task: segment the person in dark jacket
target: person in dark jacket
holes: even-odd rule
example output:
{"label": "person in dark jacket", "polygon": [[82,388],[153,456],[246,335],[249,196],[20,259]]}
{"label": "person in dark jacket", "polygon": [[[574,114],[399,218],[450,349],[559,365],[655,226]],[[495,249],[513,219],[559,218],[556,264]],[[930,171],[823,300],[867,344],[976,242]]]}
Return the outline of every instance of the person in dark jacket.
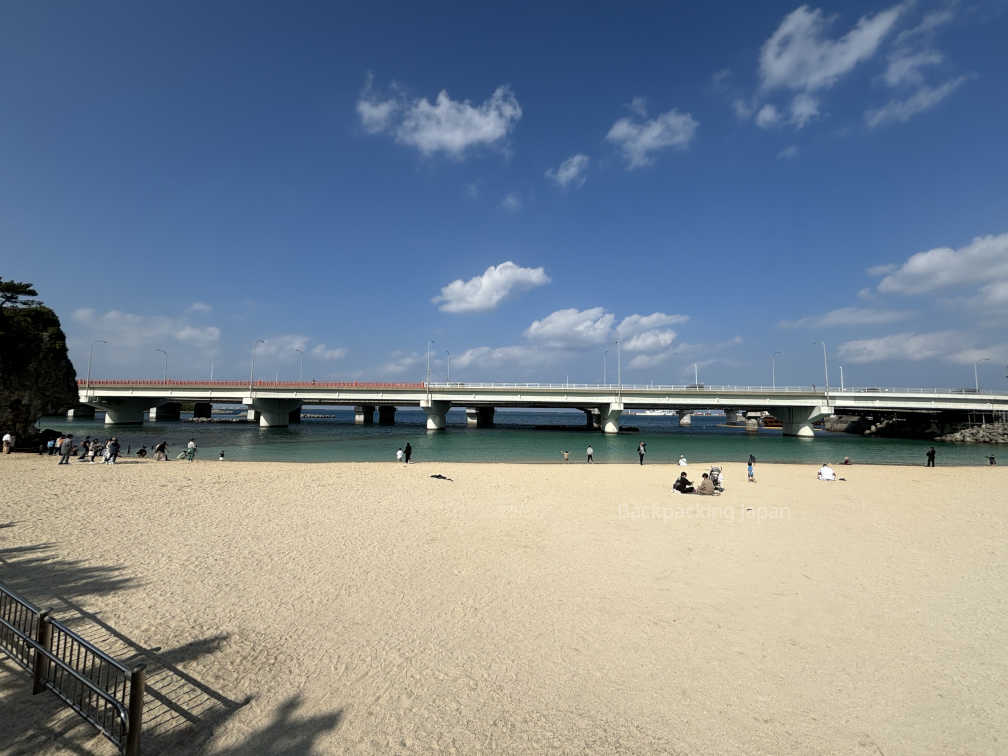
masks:
{"label": "person in dark jacket", "polygon": [[411,443],[407,442],[403,450],[403,454],[405,463],[409,465],[411,458],[412,454],[412,450]]}
{"label": "person in dark jacket", "polygon": [[686,472],[682,472],[680,476],[673,485],[674,490],[684,494],[693,493],[695,489],[691,481],[688,480]]}

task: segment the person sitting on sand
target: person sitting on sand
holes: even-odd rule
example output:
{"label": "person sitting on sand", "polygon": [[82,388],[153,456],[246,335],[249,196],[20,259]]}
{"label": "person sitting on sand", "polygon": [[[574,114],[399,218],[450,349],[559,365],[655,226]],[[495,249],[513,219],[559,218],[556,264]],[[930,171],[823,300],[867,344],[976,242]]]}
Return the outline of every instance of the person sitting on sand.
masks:
{"label": "person sitting on sand", "polygon": [[849,457],[845,456],[843,461],[842,464],[845,465],[850,465],[852,464]]}
{"label": "person sitting on sand", "polygon": [[708,473],[702,473],[702,480],[696,491],[697,494],[702,495],[715,495],[717,492],[713,483]]}
{"label": "person sitting on sand", "polygon": [[167,442],[163,440],[154,446],[155,458],[156,461],[167,461]]}
{"label": "person sitting on sand", "polygon": [[136,456],[141,459],[146,457],[148,453],[145,445],[143,445],[136,451]]}
{"label": "person sitting on sand", "polygon": [[562,450],[561,452],[563,460],[566,462],[570,461],[569,460],[569,450]]}
{"label": "person sitting on sand", "polygon": [[687,461],[686,457],[684,453],[681,453],[678,461],[678,465],[681,466],[687,466]]}
{"label": "person sitting on sand", "polygon": [[680,493],[685,494],[693,493],[695,489],[691,481],[687,480],[687,474],[684,470],[676,481],[673,486],[674,490]]}
{"label": "person sitting on sand", "polygon": [[836,477],[835,473],[831,466],[827,463],[823,463],[817,474],[817,478],[820,480],[829,481],[835,481]]}

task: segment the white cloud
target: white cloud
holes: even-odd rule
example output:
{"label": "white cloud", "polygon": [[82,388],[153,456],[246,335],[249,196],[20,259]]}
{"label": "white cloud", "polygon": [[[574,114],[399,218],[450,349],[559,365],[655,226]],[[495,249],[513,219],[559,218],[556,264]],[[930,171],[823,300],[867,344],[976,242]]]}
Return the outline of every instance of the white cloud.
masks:
{"label": "white cloud", "polygon": [[932,32],[941,26],[951,22],[955,17],[955,12],[950,8],[942,10],[930,12],[925,15],[920,23],[916,26],[901,32],[896,38],[896,44],[901,45],[911,40],[921,37],[927,37],[932,36]]}
{"label": "white cloud", "polygon": [[909,332],[903,332],[877,338],[848,341],[838,345],[837,357],[846,361],[861,364],[872,362],[899,360],[920,361],[946,355],[961,346],[962,333],[952,330],[920,334]]}
{"label": "white cloud", "polygon": [[445,90],[440,91],[432,104],[427,98],[409,99],[401,95],[389,98],[380,98],[373,92],[370,77],[357,105],[357,112],[365,129],[372,133],[391,132],[399,143],[417,148],[425,155],[443,152],[460,159],[470,148],[498,144],[508,136],[522,116],[522,109],[510,87],[501,85],[482,103],[474,105],[468,100],[454,101]]}
{"label": "white cloud", "polygon": [[761,128],[769,128],[778,124],[780,119],[779,113],[776,107],[771,104],[765,104],[759,110],[756,115],[755,122]]}
{"label": "white cloud", "polygon": [[467,281],[460,279],[455,280],[443,287],[440,294],[432,299],[433,303],[438,304],[440,310],[454,313],[484,311],[493,309],[511,293],[547,284],[551,281],[542,267],[534,268],[523,268],[511,261],[506,261],[498,265],[488,267],[482,275],[473,277]]}
{"label": "white cloud", "polygon": [[269,356],[288,355],[294,352],[298,349],[304,351],[307,347],[309,340],[307,336],[296,334],[281,334],[264,339],[262,343],[258,343],[254,346],[253,351],[256,356]]}
{"label": "white cloud", "polygon": [[347,348],[329,348],[325,343],[320,343],[312,347],[311,354],[317,358],[325,360],[336,360],[341,359],[347,355]]}
{"label": "white cloud", "polygon": [[131,349],[158,348],[169,350],[174,344],[206,351],[213,351],[220,342],[221,330],[215,326],[193,326],[183,318],[163,316],[149,316],[115,310],[99,313],[94,308],[82,308],[73,312],[72,321],[89,331],[89,336],[106,339],[117,348],[122,347]]}
{"label": "white cloud", "polygon": [[509,212],[518,212],[523,207],[523,202],[520,195],[514,192],[511,192],[504,196],[498,206]]}
{"label": "white cloud", "polygon": [[806,93],[799,93],[793,98],[790,109],[791,115],[790,122],[799,129],[803,128],[809,121],[819,116],[818,100],[814,97]]}
{"label": "white cloud", "polygon": [[550,169],[546,171],[546,177],[554,181],[558,186],[565,187],[569,186],[580,187],[585,183],[587,170],[590,160],[589,156],[579,153],[563,161],[557,169]]}
{"label": "white cloud", "polygon": [[665,328],[669,326],[684,323],[689,320],[689,315],[671,314],[656,312],[646,316],[635,314],[625,317],[617,327],[617,333],[620,337],[625,338],[651,330]]}
{"label": "white cloud", "polygon": [[425,365],[426,355],[411,353],[393,352],[389,361],[379,367],[378,371],[380,375],[389,374],[398,376],[410,370],[417,369],[422,373],[421,365]]}
{"label": "white cloud", "polygon": [[659,350],[665,349],[674,343],[677,337],[676,331],[668,329],[669,330],[654,330],[648,331],[635,335],[627,341],[623,343],[623,349],[628,352],[653,352]]}
{"label": "white cloud", "polygon": [[512,370],[516,368],[523,370],[533,367],[551,365],[555,355],[551,352],[538,347],[523,345],[495,347],[482,346],[470,349],[452,359],[453,366],[458,370],[462,370],[475,366],[482,369],[502,369]]}
{"label": "white cloud", "polygon": [[686,149],[693,138],[699,123],[688,113],[681,113],[677,110],[673,109],[650,120],[636,121],[629,118],[622,118],[616,121],[606,136],[607,140],[617,145],[622,151],[630,169],[646,166],[652,162],[654,153],[660,150],[672,147],[679,149]]}
{"label": "white cloud", "polygon": [[901,50],[890,56],[888,65],[883,77],[886,83],[891,87],[896,87],[905,84],[919,85],[923,83],[923,77],[919,70],[926,65],[936,65],[943,61],[943,55],[936,51],[928,51],[914,52],[907,50]]}
{"label": "white cloud", "polygon": [[208,313],[212,311],[212,306],[202,301],[195,301],[186,308],[186,313]]}
{"label": "white cloud", "polygon": [[894,264],[882,264],[868,267],[866,271],[869,276],[875,277],[885,275],[898,269],[900,265]]}
{"label": "white cloud", "polygon": [[601,306],[582,311],[572,308],[555,311],[541,320],[534,321],[525,332],[525,336],[530,340],[556,347],[569,348],[602,344],[609,340],[615,316],[607,312]]}
{"label": "white cloud", "polygon": [[805,317],[794,321],[781,321],[780,326],[794,328],[814,328],[844,326],[858,326],[887,324],[901,321],[909,318],[915,313],[907,311],[881,310],[870,308],[844,307],[827,312],[822,315]]}
{"label": "white cloud", "polygon": [[864,115],[867,125],[871,128],[890,122],[905,122],[914,116],[935,106],[961,86],[970,77],[966,76],[959,76],[936,87],[922,86],[911,96],[902,100],[892,100],[883,107],[866,111]]}
{"label": "white cloud", "polygon": [[878,291],[885,293],[919,294],[953,286],[969,284],[992,284],[1008,281],[1008,233],[973,238],[971,243],[958,249],[943,247],[914,254],[898,268],[884,277],[878,285]]}
{"label": "white cloud", "polygon": [[897,5],[869,17],[861,17],[856,25],[841,38],[834,40],[825,36],[831,20],[824,17],[822,11],[803,5],[786,16],[780,25],[763,46],[760,57],[760,74],[763,91],[771,91],[780,88],[810,92],[831,87],[859,63],[872,57],[901,14],[903,6]]}
{"label": "white cloud", "polygon": [[635,96],[627,106],[629,110],[635,113],[645,119],[647,115],[647,102],[645,97],[639,96]]}
{"label": "white cloud", "polygon": [[777,160],[787,160],[796,158],[799,154],[799,148],[795,145],[790,145],[777,153]]}

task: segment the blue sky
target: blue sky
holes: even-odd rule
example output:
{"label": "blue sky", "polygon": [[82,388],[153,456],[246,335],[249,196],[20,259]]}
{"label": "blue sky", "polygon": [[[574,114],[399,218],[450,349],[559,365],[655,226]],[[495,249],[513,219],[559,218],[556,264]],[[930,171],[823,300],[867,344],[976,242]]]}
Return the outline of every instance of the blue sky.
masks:
{"label": "blue sky", "polygon": [[1008,347],[1008,59],[1008,2],[921,2],[894,4],[758,4],[546,5],[476,11],[469,4],[181,3],[7,3],[0,66],[5,117],[0,122],[0,276],[33,282],[61,316],[80,375],[96,338],[95,374],[160,376],[164,348],[172,375],[181,376],[246,376],[254,341],[260,377],[296,377],[300,348],[306,377],[414,381],[424,377],[426,340],[434,339],[435,377],[444,377],[450,350],[455,379],[597,382],[605,349],[612,380],[620,340],[625,383],[692,382],[695,361],[705,383],[767,384],[775,350],[778,384],[822,384],[822,339],[829,347],[833,383],[843,365],[848,383],[859,385],[971,385],[976,359],[985,385],[1004,389]]}

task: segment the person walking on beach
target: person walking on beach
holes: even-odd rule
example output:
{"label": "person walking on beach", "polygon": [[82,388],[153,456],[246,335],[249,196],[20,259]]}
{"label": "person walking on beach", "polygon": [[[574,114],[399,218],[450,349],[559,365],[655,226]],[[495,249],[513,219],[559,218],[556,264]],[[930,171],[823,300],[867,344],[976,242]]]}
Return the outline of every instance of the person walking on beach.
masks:
{"label": "person walking on beach", "polygon": [[926,453],[926,467],[935,467],[935,460],[936,452],[933,446],[928,449]]}
{"label": "person walking on beach", "polygon": [[756,459],[754,455],[750,454],[747,465],[747,478],[748,482],[755,482],[754,471],[754,466]]}
{"label": "person walking on beach", "polygon": [[110,442],[109,449],[109,457],[110,455],[109,463],[115,465],[118,458],[121,448],[120,444],[117,437],[113,437]]}
{"label": "person walking on beach", "polygon": [[78,461],[85,461],[88,455],[90,448],[91,442],[90,437],[91,436],[87,435],[81,444],[80,449],[80,453],[78,457]]}
{"label": "person walking on beach", "polygon": [[187,445],[186,451],[186,455],[189,462],[193,461],[196,455],[197,445],[194,439],[190,439]]}
{"label": "person walking on beach", "polygon": [[72,450],[72,434],[63,439],[61,447],[61,458],[59,464],[69,464],[69,460]]}
{"label": "person walking on beach", "polygon": [[13,446],[13,436],[9,432],[5,432],[2,438],[2,448],[3,454],[10,454]]}
{"label": "person walking on beach", "polygon": [[587,455],[586,463],[593,463],[593,456],[594,452],[593,447],[589,444],[586,449],[586,457]]}
{"label": "person walking on beach", "polygon": [[637,452],[639,456],[639,461],[641,466],[643,466],[646,453],[646,442],[641,441],[638,446]]}
{"label": "person walking on beach", "polygon": [[411,459],[412,453],[412,449],[411,444],[407,442],[403,450],[403,455],[405,464],[409,464]]}

